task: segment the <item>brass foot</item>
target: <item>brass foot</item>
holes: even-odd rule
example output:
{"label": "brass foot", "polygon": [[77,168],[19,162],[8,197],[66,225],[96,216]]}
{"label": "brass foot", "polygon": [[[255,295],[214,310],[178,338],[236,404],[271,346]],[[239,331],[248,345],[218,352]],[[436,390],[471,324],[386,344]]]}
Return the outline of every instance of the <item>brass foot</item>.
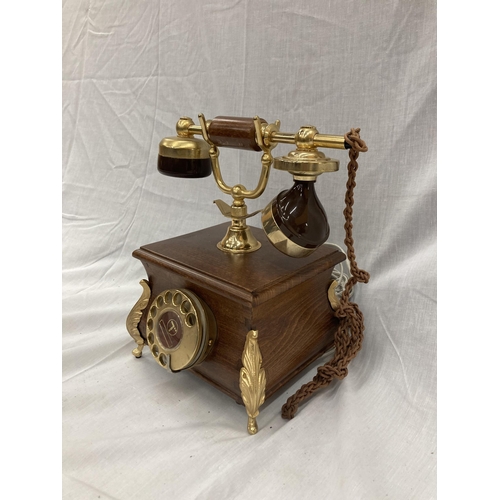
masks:
{"label": "brass foot", "polygon": [[142,351],[144,346],[144,342],[143,344],[139,345],[134,349],[133,348],[132,354],[137,358],[141,358],[142,356]]}
{"label": "brass foot", "polygon": [[248,417],[248,421],[247,428],[249,434],[254,435],[258,432],[258,427],[257,423],[256,418]]}
{"label": "brass foot", "polygon": [[139,281],[143,289],[141,296],[133,307],[128,316],[126,322],[126,327],[128,332],[138,346],[131,352],[136,358],[140,358],[142,356],[142,352],[144,345],[144,340],[141,336],[137,326],[139,323],[142,316],[142,311],[147,307],[151,293],[147,279]]}
{"label": "brass foot", "polygon": [[258,343],[258,330],[250,330],[247,335],[244,349],[242,357],[243,366],[240,371],[240,377],[239,384],[243,401],[248,415],[248,419],[247,430],[252,436],[258,432],[258,428],[256,418],[259,414],[259,408],[263,403],[265,399],[265,394],[266,378],[264,369],[262,367],[262,358]]}

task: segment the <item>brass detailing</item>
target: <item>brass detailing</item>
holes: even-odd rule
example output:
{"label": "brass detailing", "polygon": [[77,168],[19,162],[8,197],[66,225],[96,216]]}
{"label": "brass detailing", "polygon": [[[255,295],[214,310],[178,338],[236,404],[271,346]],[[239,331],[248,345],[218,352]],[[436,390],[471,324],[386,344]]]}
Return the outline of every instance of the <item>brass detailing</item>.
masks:
{"label": "brass detailing", "polygon": [[233,218],[239,220],[241,220],[252,217],[263,211],[260,209],[250,214],[244,214],[238,215],[238,211],[234,209],[230,209],[233,208],[222,200],[218,199],[213,201],[217,206],[223,215],[228,218]]}
{"label": "brass detailing", "polygon": [[334,280],[331,284],[328,290],[328,299],[333,310],[337,310],[340,305],[340,301],[339,298],[336,293],[336,289],[338,285],[338,281]]}
{"label": "brass detailing", "polygon": [[179,119],[176,125],[176,131],[178,136],[181,137],[192,137],[193,133],[190,133],[189,128],[194,125],[194,124],[193,120],[189,117],[185,117],[185,116]]}
{"label": "brass detailing", "polygon": [[139,282],[143,289],[141,296],[128,315],[126,321],[126,327],[128,332],[138,346],[131,352],[136,358],[140,358],[142,356],[142,352],[144,345],[144,340],[141,336],[139,331],[137,328],[139,322],[142,316],[142,311],[146,308],[150,298],[151,293],[148,281],[143,279]]}
{"label": "brass detailing", "polygon": [[221,241],[217,243],[217,247],[224,252],[233,253],[248,253],[256,251],[261,247],[261,243],[257,240],[249,228],[243,220],[238,220],[234,219],[228,228],[224,237]]}
{"label": "brass detailing", "polygon": [[[316,133],[314,137],[312,142],[314,147],[323,147],[337,149],[347,149],[345,141],[343,136],[339,136],[322,134]],[[297,134],[286,133],[278,131],[272,134],[270,138],[271,141],[274,142],[290,144],[297,144]]]}
{"label": "brass detailing", "polygon": [[314,126],[310,125],[307,125],[300,128],[295,137],[295,141],[299,149],[308,149],[315,148],[314,143],[314,138],[318,132]]}
{"label": "brass detailing", "polygon": [[314,149],[303,150],[299,149],[291,152],[286,156],[275,159],[274,167],[279,170],[284,170],[296,175],[309,176],[307,180],[311,180],[310,177],[316,177],[322,173],[338,171],[339,167],[339,161],[334,159],[328,158],[321,152]]}
{"label": "brass detailing", "polygon": [[190,117],[181,117],[176,125],[177,137],[167,137],[162,140],[159,145],[159,156],[166,158],[196,160],[209,159],[209,145],[203,140],[194,138],[194,134],[190,131],[190,127],[195,125]]}
{"label": "brass detailing", "polygon": [[314,138],[314,147],[321,147],[337,149],[347,149],[351,147],[345,142],[344,136],[321,134],[317,133]]}
{"label": "brass detailing", "polygon": [[232,222],[224,238],[216,245],[221,251],[232,253],[247,253],[256,251],[261,247],[261,243],[254,237],[246,223],[247,218],[257,213],[248,214],[245,199],[254,199],[259,197],[264,191],[268,181],[271,166],[273,162],[271,151],[276,145],[267,141],[272,131],[279,131],[279,121],[273,124],[262,124],[259,117],[254,117],[254,122],[256,138],[256,142],[263,152],[261,159],[262,168],[260,177],[257,186],[254,190],[248,190],[241,184],[231,187],[224,182],[219,165],[219,149],[210,138],[208,131],[208,126],[203,114],[199,115],[202,134],[204,139],[210,146],[209,152],[212,163],[212,171],[217,184],[222,192],[233,197],[233,202],[228,212],[225,206],[215,201],[224,216],[231,218]]}
{"label": "brass detailing", "polygon": [[161,292],[152,302],[147,317],[147,330],[146,335],[148,343],[154,358],[162,367],[170,371],[175,372],[190,368],[202,362],[210,353],[217,337],[217,329],[214,315],[205,303],[191,291],[183,289],[172,289]]}
{"label": "brass detailing", "polygon": [[261,219],[264,230],[268,238],[275,248],[287,255],[298,258],[307,256],[313,253],[316,248],[305,248],[295,243],[285,236],[276,223],[273,217],[272,211],[273,199],[265,208],[262,212],[262,215]]}
{"label": "brass detailing", "polygon": [[262,358],[258,343],[258,330],[250,330],[247,335],[244,349],[242,357],[243,366],[240,371],[240,375],[239,386],[241,391],[242,399],[245,405],[248,416],[248,421],[247,430],[252,436],[258,432],[258,428],[256,418],[259,414],[259,407],[264,403],[265,395],[266,378],[264,369],[262,367]]}
{"label": "brass detailing", "polygon": [[250,214],[247,214],[247,207],[245,203],[242,207],[230,206],[222,200],[214,200],[214,202],[224,216],[232,219],[232,223],[228,228],[225,236],[221,242],[217,243],[217,247],[222,251],[234,253],[247,253],[257,250],[261,247],[261,243],[255,238],[249,227],[245,224],[245,219],[256,215],[262,211],[258,210]]}
{"label": "brass detailing", "polygon": [[209,148],[205,141],[191,137],[182,137],[167,137],[162,140],[159,145],[159,155],[163,157],[182,159],[209,159]]}
{"label": "brass detailing", "polygon": [[312,126],[303,126],[295,136],[296,150],[291,152],[286,156],[274,159],[274,168],[281,170],[287,171],[294,175],[295,180],[315,180],[321,173],[337,171],[339,168],[339,161],[334,159],[327,158],[323,153],[317,150],[315,138],[319,135],[316,128]]}

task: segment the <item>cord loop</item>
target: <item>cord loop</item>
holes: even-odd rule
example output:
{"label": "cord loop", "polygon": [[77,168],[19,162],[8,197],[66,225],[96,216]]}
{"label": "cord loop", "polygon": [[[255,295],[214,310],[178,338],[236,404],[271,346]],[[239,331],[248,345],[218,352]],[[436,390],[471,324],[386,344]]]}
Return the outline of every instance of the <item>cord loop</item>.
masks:
{"label": "cord loop", "polygon": [[359,136],[360,128],[353,129],[344,136],[345,142],[352,147],[349,151],[348,178],[346,186],[344,217],[345,243],[347,250],[347,257],[350,264],[351,276],[347,282],[341,297],[339,306],[334,310],[334,315],[339,321],[339,326],[335,334],[335,354],[331,360],[317,369],[317,374],[310,383],[305,384],[293,395],[289,398],[282,408],[282,419],[293,419],[300,403],[312,395],[318,390],[327,386],[335,379],[344,379],[348,373],[348,365],[362,347],[364,326],[363,315],[356,303],[350,302],[349,298],[352,289],[356,283],[368,283],[370,277],[369,273],[358,268],[356,261],[352,231],[352,221],[354,198],[355,178],[358,167],[357,160],[360,152],[366,152],[368,149],[365,143]]}
{"label": "cord loop", "polygon": [[358,152],[367,152],[368,148],[365,142],[359,137],[360,128],[355,128],[357,129],[352,128],[349,132],[344,135],[344,139],[346,143],[350,145],[352,149],[356,150]]}

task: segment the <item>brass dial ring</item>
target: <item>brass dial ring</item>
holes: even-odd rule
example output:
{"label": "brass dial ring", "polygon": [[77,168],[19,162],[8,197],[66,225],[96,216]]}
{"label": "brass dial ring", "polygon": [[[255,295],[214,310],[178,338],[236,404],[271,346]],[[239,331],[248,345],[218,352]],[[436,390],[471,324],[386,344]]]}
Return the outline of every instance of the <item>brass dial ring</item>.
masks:
{"label": "brass dial ring", "polygon": [[191,291],[184,289],[171,289],[160,293],[151,304],[147,319],[147,341],[155,360],[164,368],[175,372],[189,368],[202,362],[212,350],[217,336],[217,330],[214,315],[205,303]]}

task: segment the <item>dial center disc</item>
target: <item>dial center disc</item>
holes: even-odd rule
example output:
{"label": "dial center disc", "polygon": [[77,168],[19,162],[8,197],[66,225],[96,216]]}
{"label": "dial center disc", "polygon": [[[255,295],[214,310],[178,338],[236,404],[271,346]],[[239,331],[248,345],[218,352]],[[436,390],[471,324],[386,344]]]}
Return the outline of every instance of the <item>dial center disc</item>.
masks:
{"label": "dial center disc", "polygon": [[159,318],[157,329],[157,338],[162,347],[169,350],[175,349],[179,344],[183,336],[183,329],[182,322],[178,314],[172,310],[168,310]]}

